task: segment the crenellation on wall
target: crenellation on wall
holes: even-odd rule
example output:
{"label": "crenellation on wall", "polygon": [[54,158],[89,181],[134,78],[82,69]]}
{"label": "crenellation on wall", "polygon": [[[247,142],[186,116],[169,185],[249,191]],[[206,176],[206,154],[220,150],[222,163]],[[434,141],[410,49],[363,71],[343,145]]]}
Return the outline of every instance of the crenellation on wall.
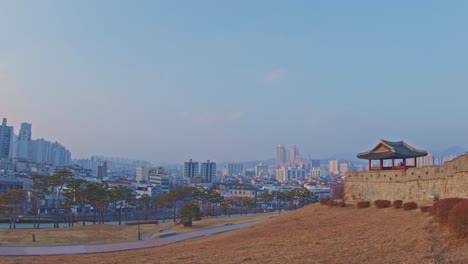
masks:
{"label": "crenellation on wall", "polygon": [[345,177],[345,198],[353,200],[375,200],[380,199],[395,200],[399,199],[404,200],[429,200],[431,194],[437,194],[439,198],[456,197],[464,197],[468,198],[468,154],[464,154],[448,162],[441,166],[430,166],[418,168],[412,168],[405,170],[393,170],[354,172],[347,173]]}

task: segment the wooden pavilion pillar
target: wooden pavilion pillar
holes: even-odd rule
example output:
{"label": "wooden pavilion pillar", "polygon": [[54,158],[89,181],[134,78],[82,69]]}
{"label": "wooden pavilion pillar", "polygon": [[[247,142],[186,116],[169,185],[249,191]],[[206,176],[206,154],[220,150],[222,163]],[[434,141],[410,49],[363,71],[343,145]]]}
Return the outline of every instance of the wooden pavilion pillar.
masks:
{"label": "wooden pavilion pillar", "polygon": [[395,160],[396,159],[392,158],[392,170],[396,169],[395,168]]}
{"label": "wooden pavilion pillar", "polygon": [[371,161],[369,158],[368,163],[368,171],[371,171],[371,164],[372,166]]}
{"label": "wooden pavilion pillar", "polygon": [[383,170],[383,159],[380,159],[380,170]]}
{"label": "wooden pavilion pillar", "polygon": [[414,166],[417,167],[417,158],[415,156],[414,161]]}
{"label": "wooden pavilion pillar", "polygon": [[407,169],[406,164],[406,159],[407,158],[403,159],[403,166],[405,170]]}

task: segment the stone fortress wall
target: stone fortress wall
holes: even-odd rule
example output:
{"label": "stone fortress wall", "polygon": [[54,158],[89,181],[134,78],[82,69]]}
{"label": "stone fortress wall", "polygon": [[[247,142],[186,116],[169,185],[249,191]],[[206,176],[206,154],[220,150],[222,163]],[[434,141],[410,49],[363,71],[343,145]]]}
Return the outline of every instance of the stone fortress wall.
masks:
{"label": "stone fortress wall", "polygon": [[350,200],[368,200],[372,201],[380,199],[391,200],[391,201],[400,199],[404,201],[419,201],[430,200],[430,194],[435,194],[441,199],[452,197],[457,197],[468,198],[468,154],[464,154],[440,166],[430,166],[418,168],[412,168],[405,170],[390,170],[378,171],[350,172],[345,175],[345,199]]}

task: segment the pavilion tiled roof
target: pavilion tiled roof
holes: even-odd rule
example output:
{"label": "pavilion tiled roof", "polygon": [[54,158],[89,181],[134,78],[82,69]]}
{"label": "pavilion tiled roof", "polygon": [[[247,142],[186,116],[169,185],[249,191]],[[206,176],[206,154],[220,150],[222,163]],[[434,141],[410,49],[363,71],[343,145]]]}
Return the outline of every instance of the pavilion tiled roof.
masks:
{"label": "pavilion tiled roof", "polygon": [[366,152],[358,153],[357,157],[361,159],[375,160],[386,159],[390,159],[394,158],[399,159],[413,158],[426,156],[428,154],[427,151],[421,150],[416,149],[410,146],[403,141],[394,142],[388,141],[381,139],[377,146],[370,150]]}

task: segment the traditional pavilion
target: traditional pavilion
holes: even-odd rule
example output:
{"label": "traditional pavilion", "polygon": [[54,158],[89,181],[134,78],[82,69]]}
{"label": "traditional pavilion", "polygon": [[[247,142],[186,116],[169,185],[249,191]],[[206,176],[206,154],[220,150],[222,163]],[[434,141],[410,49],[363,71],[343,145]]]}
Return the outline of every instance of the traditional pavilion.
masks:
{"label": "traditional pavilion", "polygon": [[[379,143],[372,150],[362,153],[358,153],[357,157],[361,159],[367,159],[369,162],[369,171],[390,170],[405,170],[410,167],[417,167],[417,162],[416,158],[425,156],[428,154],[427,151],[422,150],[418,150],[410,146],[403,141],[395,142],[387,141],[381,139]],[[372,167],[372,160],[380,160],[380,167]],[[406,160],[413,158],[414,160],[414,166],[407,166]],[[384,167],[384,160],[392,160],[391,167]],[[395,161],[399,161],[399,163],[395,165]]]}

